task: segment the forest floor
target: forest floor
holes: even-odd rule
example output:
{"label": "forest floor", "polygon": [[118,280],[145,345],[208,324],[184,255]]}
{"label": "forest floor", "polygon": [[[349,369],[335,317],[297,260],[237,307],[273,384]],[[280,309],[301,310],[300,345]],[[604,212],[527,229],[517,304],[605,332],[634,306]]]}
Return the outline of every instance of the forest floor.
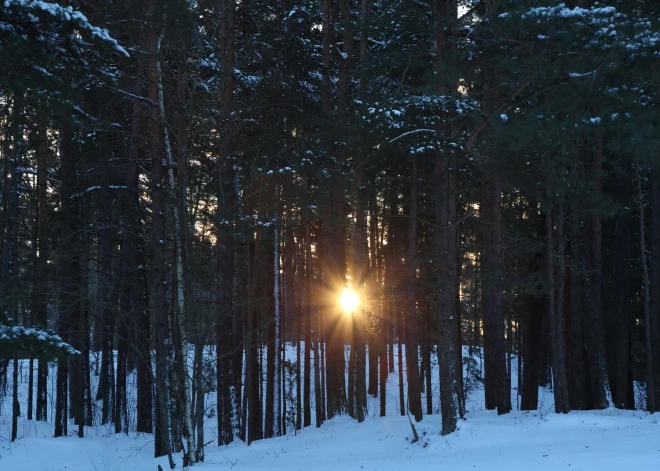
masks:
{"label": "forest floor", "polygon": [[[290,425],[285,436],[256,442],[249,446],[239,442],[221,448],[215,445],[215,417],[208,418],[206,430],[207,442],[205,463],[194,466],[201,471],[230,470],[316,470],[323,471],[360,470],[368,471],[483,470],[612,470],[633,469],[637,471],[660,469],[660,415],[649,415],[642,411],[622,411],[611,409],[601,411],[575,412],[565,415],[554,414],[551,390],[540,389],[539,411],[524,412],[516,410],[504,416],[483,409],[483,390],[476,386],[469,395],[467,419],[459,422],[459,431],[447,436],[440,436],[440,414],[426,415],[422,422],[414,424],[421,439],[413,444],[409,418],[401,416],[398,407],[398,373],[389,375],[387,400],[388,417],[378,418],[378,399],[369,398],[369,416],[361,425],[348,417],[339,417],[326,422],[318,429],[314,425],[296,433]],[[94,426],[86,429],[86,438],[52,438],[54,425],[19,419],[18,440],[9,443],[11,398],[0,399],[0,470],[33,471],[157,471],[158,464],[168,470],[167,458],[153,459],[153,436],[146,434],[113,434],[113,426]],[[437,384],[434,383],[434,407],[437,408]],[[515,388],[512,392],[512,403],[517,410]],[[182,459],[177,455],[177,468],[181,467]]]}

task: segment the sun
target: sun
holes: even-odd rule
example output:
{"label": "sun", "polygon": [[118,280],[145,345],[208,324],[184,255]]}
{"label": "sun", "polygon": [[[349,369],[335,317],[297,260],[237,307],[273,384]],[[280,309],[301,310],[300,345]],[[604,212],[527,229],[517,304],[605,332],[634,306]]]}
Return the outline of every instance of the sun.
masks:
{"label": "sun", "polygon": [[343,290],[339,299],[340,305],[342,309],[346,314],[350,314],[356,310],[359,305],[359,298],[357,294],[352,289],[347,288]]}

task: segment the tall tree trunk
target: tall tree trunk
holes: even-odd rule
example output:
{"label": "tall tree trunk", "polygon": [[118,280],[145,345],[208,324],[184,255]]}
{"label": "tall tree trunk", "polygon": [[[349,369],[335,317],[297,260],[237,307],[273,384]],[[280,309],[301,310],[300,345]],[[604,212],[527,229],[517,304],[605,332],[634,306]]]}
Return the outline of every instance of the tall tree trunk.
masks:
{"label": "tall tree trunk", "polygon": [[654,412],[657,399],[654,378],[654,364],[653,349],[658,347],[653,344],[651,325],[650,301],[649,288],[649,280],[645,239],[645,224],[643,195],[640,175],[639,162],[634,164],[637,195],[639,212],[640,242],[640,257],[642,266],[643,282],[643,308],[644,316],[645,336],[647,380],[647,411]]}
{"label": "tall tree trunk", "polygon": [[354,251],[353,270],[354,288],[360,300],[360,304],[353,316],[353,346],[355,350],[355,379],[354,388],[355,402],[354,407],[356,420],[363,422],[367,411],[366,364],[367,312],[363,305],[367,293],[365,286],[369,270],[369,262],[367,252],[367,232],[366,209],[360,190],[363,184],[362,168],[358,166],[355,170],[354,179],[354,192],[356,200],[356,224],[354,236]]}
{"label": "tall tree trunk", "polygon": [[481,212],[484,224],[484,230],[482,254],[483,259],[481,271],[484,282],[483,294],[484,326],[484,352],[485,374],[484,380],[486,404],[487,409],[497,409],[498,414],[509,413],[508,391],[506,383],[506,371],[504,337],[503,293],[502,284],[503,274],[502,220],[501,187],[499,176],[494,173],[487,174],[483,172]]}
{"label": "tall tree trunk", "polygon": [[100,255],[100,277],[99,281],[101,297],[100,302],[100,320],[102,355],[102,363],[96,400],[102,400],[102,409],[101,424],[105,424],[111,421],[113,417],[114,399],[114,378],[112,372],[114,364],[114,312],[111,300],[111,293],[113,282],[113,231],[111,220],[112,204],[109,183],[109,169],[107,140],[104,136],[100,141],[105,144],[101,150],[102,154],[100,166],[100,197],[101,221],[100,238],[101,242]]}
{"label": "tall tree trunk", "polygon": [[[0,273],[0,319],[4,320],[6,316],[11,318],[11,324],[18,323],[19,319],[19,306],[18,279],[20,272],[18,253],[19,232],[20,198],[22,179],[22,160],[24,149],[24,113],[22,96],[14,99],[13,108],[13,155],[6,157],[8,170],[5,176],[5,188],[6,192],[3,196],[5,209],[5,227],[6,231],[2,246],[2,269]],[[18,425],[18,418],[21,414],[18,394],[19,364],[18,354],[10,355],[4,362],[3,377],[9,364],[9,360],[13,355],[12,382],[12,401],[11,442],[15,441],[17,437]],[[0,382],[6,382],[6,378]]]}
{"label": "tall tree trunk", "polygon": [[[155,23],[150,31],[148,43],[151,53],[148,66],[148,95],[151,102],[149,134],[151,138],[151,196],[152,210],[150,239],[152,255],[152,275],[151,304],[155,333],[156,355],[156,424],[155,457],[167,455],[171,469],[175,467],[172,455],[171,430],[170,378],[169,373],[172,369],[168,346],[171,341],[167,301],[167,265],[165,245],[165,207],[163,186],[165,174],[164,168],[163,127],[160,117],[159,102],[159,58],[163,33],[157,34]],[[149,9],[153,19],[155,19],[155,12]]]}
{"label": "tall tree trunk", "polygon": [[374,397],[378,397],[379,378],[378,363],[380,345],[378,333],[380,329],[379,322],[379,302],[382,298],[380,290],[380,282],[378,272],[379,265],[377,261],[378,257],[377,244],[378,231],[377,208],[377,204],[375,196],[370,199],[369,224],[369,260],[370,262],[368,291],[373,298],[377,300],[374,305],[370,314],[370,320],[367,327],[369,330],[367,335],[368,361],[369,374],[368,385],[368,393]]}
{"label": "tall tree trunk", "polygon": [[19,361],[17,353],[13,359],[12,384],[12,414],[11,433],[11,437],[10,441],[13,442],[17,439],[18,426],[18,418],[20,415],[20,405],[18,392],[19,374]]}
{"label": "tall tree trunk", "polygon": [[435,197],[435,245],[438,275],[437,297],[438,309],[438,347],[440,382],[440,404],[442,419],[442,434],[452,433],[456,429],[460,398],[458,394],[457,386],[460,382],[458,374],[459,363],[457,365],[456,338],[458,332],[455,326],[456,309],[454,288],[456,273],[456,232],[455,221],[450,220],[450,214],[455,216],[455,196],[452,191],[450,181],[453,177],[449,168],[448,156],[444,155],[439,155],[436,160],[434,177]]}
{"label": "tall tree trunk", "polygon": [[[272,249],[269,243],[265,249],[269,251],[266,257],[266,266],[269,268],[265,276],[267,280],[265,289],[266,293],[266,303],[268,307],[268,313],[265,333],[267,348],[265,361],[266,365],[266,379],[265,384],[266,396],[265,407],[264,438],[272,438],[275,433],[275,366],[275,361],[277,345],[277,340],[275,330],[275,310],[280,308],[275,306],[276,296],[279,297],[279,293],[276,294],[274,289],[276,277],[274,266],[277,263],[275,255],[276,249],[273,242]],[[274,228],[272,240],[279,239],[276,235],[278,228]]]}
{"label": "tall tree trunk", "polygon": [[[141,122],[141,111],[139,102],[134,102],[131,114],[131,131],[126,164],[126,189],[123,200],[125,224],[122,245],[122,262],[124,273],[122,280],[122,317],[119,321],[124,323],[124,333],[127,337],[127,346],[131,346],[137,369],[137,414],[136,431],[146,433],[153,433],[152,406],[152,380],[149,315],[145,300],[145,278],[141,240],[139,200],[139,182],[138,165]],[[126,408],[126,386],[118,368],[117,389],[117,398],[123,400]],[[143,90],[142,75],[137,75],[134,93],[139,96]],[[120,332],[118,343],[122,343]]]}
{"label": "tall tree trunk", "polygon": [[[77,258],[76,238],[78,233],[77,220],[78,215],[73,197],[76,191],[75,159],[72,154],[72,147],[73,133],[68,122],[68,117],[64,117],[60,132],[60,153],[61,165],[60,170],[61,192],[61,215],[65,227],[60,244],[60,254],[58,268],[61,287],[59,295],[59,310],[58,329],[63,342],[69,342],[71,327],[71,313],[77,303],[76,293],[79,288],[76,282]],[[58,364],[56,386],[55,437],[68,435],[67,425],[68,421],[68,385],[69,363],[67,359],[59,359]]]}
{"label": "tall tree trunk", "polygon": [[[538,406],[538,394],[542,365],[542,354],[543,318],[547,316],[548,301],[537,295],[531,294],[526,296],[525,309],[523,317],[523,345],[521,354],[522,358],[522,393],[520,410],[536,410]],[[542,266],[540,262],[543,257],[540,253],[534,255],[534,261],[531,268],[533,273],[539,272]]]}
{"label": "tall tree trunk", "polygon": [[223,134],[216,166],[216,188],[218,204],[216,227],[217,234],[216,245],[217,280],[216,299],[217,316],[215,337],[217,361],[216,369],[217,375],[218,445],[231,443],[234,438],[234,425],[238,419],[234,413],[241,409],[232,401],[232,397],[240,405],[240,395],[243,358],[240,339],[238,337],[240,310],[233,304],[234,262],[234,240],[232,226],[232,215],[236,201],[236,192],[231,189],[235,184],[233,165],[230,160],[230,155],[232,142],[230,136],[230,117],[233,110],[235,48],[236,28],[236,0],[221,0],[220,5],[220,53],[223,73],[219,107]]}
{"label": "tall tree trunk", "polygon": [[621,208],[616,218],[615,242],[616,248],[614,278],[616,282],[613,312],[607,317],[611,317],[610,328],[607,336],[610,349],[611,376],[610,377],[613,405],[618,408],[632,408],[628,401],[633,386],[630,380],[630,364],[629,357],[631,337],[631,298],[632,292],[631,269],[632,243],[631,231],[632,223],[632,214],[630,208],[633,203],[633,184],[628,163],[626,157],[626,162],[621,161],[617,174],[617,198]]}
{"label": "tall tree trunk", "polygon": [[[36,286],[35,319],[37,326],[44,330],[47,326],[48,315],[47,311],[48,301],[47,282],[49,274],[48,263],[49,254],[48,233],[47,189],[48,167],[47,163],[48,153],[48,121],[44,117],[38,122],[37,171],[37,236],[38,246]],[[40,358],[38,362],[36,410],[36,421],[47,421],[47,399],[48,363],[44,358]]]}
{"label": "tall tree trunk", "polygon": [[[596,409],[605,409],[608,405],[607,397],[609,386],[607,376],[603,320],[603,278],[602,241],[603,233],[601,217],[597,214],[592,216],[591,225],[590,275],[588,297],[590,301],[590,305],[587,311],[589,329],[585,329],[585,338],[591,387],[591,406]],[[603,149],[602,136],[596,135],[595,140],[592,173],[594,184],[594,193],[599,195],[602,191]]]}
{"label": "tall tree trunk", "polygon": [[646,370],[650,373],[654,383],[655,404],[650,403],[647,399],[647,409],[651,412],[656,412],[660,410],[660,365],[660,158],[656,155],[652,164],[651,222],[651,260],[650,305],[649,322],[652,362],[655,368]]}
{"label": "tall tree trunk", "polygon": [[204,438],[205,399],[204,374],[204,350],[206,339],[205,335],[202,334],[198,336],[197,342],[194,347],[195,349],[194,355],[195,395],[196,408],[194,410],[194,417],[196,429],[197,440],[196,453],[196,461],[203,462],[205,458],[204,447],[205,447]]}
{"label": "tall tree trunk", "polygon": [[[170,196],[173,201],[169,206],[172,213],[174,232],[176,278],[176,305],[174,311],[175,325],[178,335],[173,337],[179,341],[174,346],[178,351],[181,362],[179,372],[181,388],[181,396],[183,403],[183,432],[186,438],[188,448],[184,457],[184,466],[196,462],[196,446],[192,424],[192,417],[190,377],[188,369],[188,343],[185,322],[186,317],[185,286],[183,259],[183,253],[184,247],[181,229],[181,221],[185,214],[180,214],[177,193],[178,189],[175,182],[174,171],[173,154],[169,136],[164,101],[163,82],[160,57],[156,59],[156,69],[158,77],[158,103],[160,123],[163,129],[163,134],[166,160],[168,169],[168,184]],[[180,166],[185,166],[185,162],[179,162]]]}
{"label": "tall tree trunk", "polygon": [[256,279],[255,272],[257,265],[258,241],[248,241],[248,282],[249,290],[247,303],[248,307],[245,339],[246,343],[246,358],[245,391],[247,398],[247,443],[250,444],[254,441],[263,438],[262,421],[262,412],[259,386],[261,373],[258,352],[257,314],[255,306],[256,298]]}
{"label": "tall tree trunk", "polygon": [[575,410],[584,410],[588,408],[588,379],[587,364],[584,335],[584,328],[590,328],[584,325],[584,315],[582,271],[584,270],[584,258],[580,240],[581,224],[581,217],[576,204],[572,203],[570,225],[570,252],[568,322],[568,350],[567,354],[568,364],[568,381],[570,409]]}
{"label": "tall tree trunk", "polygon": [[[502,188],[498,169],[493,165],[495,156],[489,156],[482,167],[482,186],[480,212],[484,224],[482,246],[482,260],[481,273],[483,282],[484,342],[484,368],[485,405],[487,409],[497,409],[498,414],[508,413],[510,401],[507,383],[504,335],[503,292],[504,271],[502,229]],[[500,85],[497,79],[490,70],[485,79],[484,110],[489,114],[493,112],[498,103]],[[488,16],[495,15],[501,0],[490,0],[487,11]]]}
{"label": "tall tree trunk", "polygon": [[[311,400],[310,396],[311,392],[311,348],[312,326],[313,313],[312,306],[312,294],[311,290],[313,275],[313,262],[311,252],[311,225],[309,205],[305,204],[303,212],[304,224],[304,243],[305,265],[305,280],[304,293],[305,295],[303,316],[304,320],[304,373],[303,396],[303,408],[304,414],[303,423],[303,427],[307,427],[311,425]],[[304,191],[306,195],[309,190],[309,178],[304,179]],[[315,352],[315,358],[314,375],[318,376],[318,364]]]}
{"label": "tall tree trunk", "polygon": [[558,248],[557,253],[558,265],[556,282],[555,278],[554,257],[553,224],[552,212],[549,207],[546,212],[547,262],[548,290],[548,309],[550,316],[551,359],[553,378],[555,409],[556,413],[569,413],[569,405],[565,358],[564,335],[564,279],[565,264],[564,217],[563,202],[560,202],[557,218],[557,241]]}
{"label": "tall tree trunk", "polygon": [[418,179],[417,160],[413,155],[412,160],[410,204],[409,223],[407,269],[408,287],[408,312],[406,330],[406,362],[408,393],[408,402],[409,410],[414,416],[416,421],[422,421],[422,411],[418,364],[418,349],[417,326],[418,322],[417,309],[417,262],[417,197]]}

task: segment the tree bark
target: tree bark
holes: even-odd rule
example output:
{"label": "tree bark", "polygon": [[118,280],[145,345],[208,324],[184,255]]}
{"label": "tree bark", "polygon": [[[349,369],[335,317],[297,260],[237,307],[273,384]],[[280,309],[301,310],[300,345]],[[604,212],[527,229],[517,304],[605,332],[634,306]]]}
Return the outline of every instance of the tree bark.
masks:
{"label": "tree bark", "polygon": [[[591,406],[596,409],[605,409],[608,405],[607,395],[609,387],[607,375],[603,319],[603,275],[602,244],[603,231],[601,217],[597,214],[591,218],[590,262],[590,273],[588,297],[590,305],[587,311],[587,320],[590,328],[585,330],[585,340],[590,377],[591,395]],[[596,135],[595,140],[592,173],[595,194],[600,194],[602,190],[603,150],[602,136]]]}
{"label": "tree bark", "polygon": [[509,407],[505,355],[504,332],[503,297],[502,281],[504,274],[503,272],[502,223],[501,186],[499,176],[494,173],[483,173],[481,214],[485,225],[484,230],[482,254],[483,258],[481,270],[484,285],[483,290],[484,332],[485,393],[487,409],[497,409],[498,414],[509,413]]}
{"label": "tree bark", "polygon": [[[77,294],[80,287],[76,275],[78,267],[77,251],[78,223],[78,213],[75,201],[73,197],[76,191],[76,161],[72,153],[73,132],[68,121],[68,117],[63,117],[60,132],[60,149],[61,213],[65,226],[60,243],[60,256],[58,262],[59,279],[60,283],[58,328],[63,342],[69,342],[70,338],[72,313],[78,302]],[[68,389],[69,361],[61,358],[58,363],[56,386],[55,437],[66,436],[68,432]]]}
{"label": "tree bark", "polygon": [[657,412],[660,408],[660,368],[656,367],[660,365],[660,158],[656,155],[652,164],[651,224],[651,264],[650,297],[649,334],[651,339],[652,349],[652,362],[655,367],[653,370],[649,369],[654,382],[655,404],[650,403],[647,399],[647,409],[651,412]]}
{"label": "tree bark", "polygon": [[643,306],[645,330],[647,381],[647,409],[650,413],[655,411],[656,398],[656,394],[654,378],[654,362],[653,351],[655,347],[653,341],[651,327],[650,297],[649,290],[649,280],[645,239],[645,228],[644,205],[643,195],[640,175],[639,162],[634,164],[637,195],[639,212],[640,248],[640,257],[642,266],[643,282]]}
{"label": "tree bark", "polygon": [[438,272],[438,284],[436,294],[438,306],[438,345],[440,384],[440,404],[442,419],[442,434],[452,433],[456,428],[459,411],[459,387],[461,383],[457,372],[461,365],[457,363],[458,355],[457,351],[458,321],[456,317],[456,297],[455,292],[457,271],[457,228],[454,224],[456,212],[455,191],[452,181],[455,177],[452,170],[454,163],[449,164],[447,155],[439,155],[436,160],[434,173],[435,199],[435,241]]}
{"label": "tree bark", "polygon": [[[149,33],[148,44],[151,53],[148,65],[148,95],[151,102],[149,133],[151,140],[151,179],[150,184],[152,208],[150,239],[152,255],[151,278],[152,289],[151,306],[155,331],[156,355],[156,420],[155,457],[168,455],[171,470],[175,467],[172,455],[172,447],[170,435],[171,428],[170,379],[169,373],[172,369],[168,345],[171,341],[167,303],[167,264],[165,246],[165,207],[163,186],[165,174],[164,167],[163,130],[159,107],[159,58],[163,32],[157,32],[155,23]],[[152,3],[149,1],[148,10],[153,21],[155,16]]]}
{"label": "tree bark", "polygon": [[[37,233],[38,251],[36,272],[37,272],[36,280],[35,319],[37,326],[42,329],[47,328],[48,312],[47,314],[48,298],[47,282],[49,277],[48,260],[49,256],[48,229],[47,187],[48,169],[47,159],[48,155],[48,122],[45,118],[38,123],[37,170]],[[38,362],[36,410],[36,421],[47,421],[47,400],[48,362],[41,357]]]}
{"label": "tree bark", "polygon": [[407,264],[408,292],[408,311],[406,331],[406,363],[408,394],[408,408],[418,422],[422,420],[422,411],[418,364],[417,311],[417,206],[418,171],[417,166],[417,160],[413,155],[412,160],[410,203]]}
{"label": "tree bark", "polygon": [[558,262],[556,282],[555,280],[553,226],[552,212],[549,207],[546,211],[546,230],[547,244],[546,267],[548,279],[548,310],[550,317],[551,359],[555,404],[555,412],[560,413],[568,413],[570,409],[569,404],[564,341],[564,299],[565,263],[564,216],[563,203],[560,201],[557,219],[557,256]]}
{"label": "tree bark", "polygon": [[584,315],[582,271],[584,270],[584,261],[583,252],[580,240],[581,224],[581,217],[577,209],[577,205],[572,203],[570,226],[570,251],[568,320],[567,324],[568,330],[568,349],[567,353],[568,365],[568,380],[570,409],[575,410],[584,410],[588,408],[588,384],[587,363],[584,334],[584,328],[590,328],[584,325]]}
{"label": "tree bark", "polygon": [[613,312],[608,314],[610,327],[607,337],[610,353],[611,374],[610,378],[613,406],[623,409],[632,408],[628,401],[633,387],[629,368],[630,364],[629,358],[631,337],[631,307],[630,302],[632,293],[631,270],[632,244],[631,230],[632,224],[632,216],[630,208],[633,203],[633,185],[629,167],[627,162],[620,162],[620,167],[617,172],[617,201],[622,206],[616,218],[615,243],[616,247],[614,277],[616,281]]}
{"label": "tree bark", "polygon": [[[311,391],[311,345],[313,312],[312,307],[312,301],[311,284],[313,277],[313,264],[311,252],[311,222],[309,205],[305,204],[303,212],[304,222],[305,283],[304,292],[305,295],[303,317],[304,315],[304,362],[303,407],[304,414],[303,423],[303,427],[307,427],[311,425],[311,401],[310,397]],[[306,195],[309,190],[309,178],[304,179],[304,191]],[[317,365],[315,365],[315,375],[317,375]]]}

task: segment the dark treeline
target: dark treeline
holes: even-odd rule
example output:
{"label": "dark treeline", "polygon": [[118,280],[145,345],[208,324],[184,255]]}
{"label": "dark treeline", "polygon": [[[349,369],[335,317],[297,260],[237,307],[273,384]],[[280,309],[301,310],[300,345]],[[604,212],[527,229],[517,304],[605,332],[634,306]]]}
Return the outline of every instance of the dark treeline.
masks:
{"label": "dark treeline", "polygon": [[[440,408],[443,434],[453,432],[465,411],[465,397],[475,379],[485,382],[485,407],[503,414],[512,410],[512,354],[520,357],[518,400],[520,409],[537,409],[539,385],[553,387],[556,412],[607,407],[658,409],[660,381],[660,179],[658,93],[660,37],[656,2],[523,1],[391,0],[228,0],[64,1],[60,4],[9,0],[0,7],[0,101],[1,229],[0,327],[15,333],[17,326],[51,329],[81,354],[58,358],[56,371],[47,366],[53,355],[18,347],[21,338],[0,337],[0,393],[7,394],[9,363],[30,360],[28,411],[14,400],[13,415],[55,422],[55,435],[84,434],[86,425],[114,423],[115,432],[154,432],[156,457],[184,450],[186,464],[204,460],[204,417],[216,415],[219,444],[273,437],[345,414],[363,421],[369,395],[380,398],[380,416],[386,415],[386,381],[398,363],[400,412],[418,420]],[[361,297],[358,309],[346,316],[337,299],[348,286]],[[441,394],[434,398],[430,374],[437,354]],[[51,411],[46,389],[53,370],[57,387]],[[128,404],[129,378],[136,378],[136,405]],[[483,353],[483,376],[472,360]]]}

